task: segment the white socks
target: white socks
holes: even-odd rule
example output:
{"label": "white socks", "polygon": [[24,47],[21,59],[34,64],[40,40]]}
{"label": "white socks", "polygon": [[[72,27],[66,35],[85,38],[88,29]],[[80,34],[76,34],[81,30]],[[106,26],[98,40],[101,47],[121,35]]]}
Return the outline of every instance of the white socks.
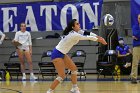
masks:
{"label": "white socks", "polygon": [[73,84],[72,86],[73,88],[77,88],[78,87],[77,84]]}
{"label": "white socks", "polygon": [[21,74],[24,76],[26,76],[26,74],[24,73]]}
{"label": "white socks", "polygon": [[[30,76],[34,76],[34,73],[30,73]],[[26,74],[24,73],[21,74],[24,76],[26,76]]]}
{"label": "white socks", "polygon": [[30,73],[30,76],[34,76],[34,73]]}
{"label": "white socks", "polygon": [[[30,73],[31,76],[34,76],[34,73]],[[24,73],[21,74],[24,76],[26,76],[26,74]]]}
{"label": "white socks", "polygon": [[53,90],[49,88],[48,92],[49,90],[49,92],[53,92]]}

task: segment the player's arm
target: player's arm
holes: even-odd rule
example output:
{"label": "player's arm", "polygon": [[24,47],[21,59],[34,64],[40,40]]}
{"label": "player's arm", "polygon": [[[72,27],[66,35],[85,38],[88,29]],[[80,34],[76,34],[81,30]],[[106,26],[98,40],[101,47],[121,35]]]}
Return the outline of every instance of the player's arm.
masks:
{"label": "player's arm", "polygon": [[117,56],[120,57],[125,57],[127,55],[125,54],[120,54],[120,46],[117,46],[116,48]]}
{"label": "player's arm", "polygon": [[32,43],[31,34],[29,32],[29,45],[30,53],[32,56]]}
{"label": "player's arm", "polygon": [[14,38],[12,41],[13,45],[17,47],[17,46],[22,45],[18,40],[19,35],[18,35],[17,31]]}
{"label": "player's arm", "polygon": [[16,31],[14,39],[13,38],[12,42],[17,42],[18,41],[18,37],[19,37],[18,33]]}
{"label": "player's arm", "polygon": [[107,45],[107,43],[104,38],[103,38],[99,36],[95,36],[99,39],[96,40],[104,45]]}
{"label": "player's arm", "polygon": [[126,55],[128,55],[132,54],[132,52],[128,45],[127,44],[128,52]]}
{"label": "player's arm", "polygon": [[135,40],[139,40],[137,39],[140,38],[140,36],[139,29],[138,31],[136,26],[133,26],[132,30],[133,32],[133,36],[131,37]]}
{"label": "player's arm", "polygon": [[120,51],[118,51],[118,57],[125,57],[127,55],[122,55],[121,56]]}
{"label": "player's arm", "polygon": [[91,35],[84,36],[84,35],[77,34],[77,36],[76,37],[80,39],[78,40],[90,40],[99,42],[105,45],[108,43],[104,40],[105,39],[101,37],[96,35],[91,36]]}
{"label": "player's arm", "polygon": [[94,36],[98,36],[94,33],[82,30],[79,30],[78,33],[82,35]]}
{"label": "player's arm", "polygon": [[85,35],[94,36],[98,36],[94,33],[85,31],[84,34]]}
{"label": "player's arm", "polygon": [[95,34],[96,33],[84,31],[84,35],[86,35],[98,38],[97,41],[105,45],[108,43],[103,39],[105,38],[102,38],[102,37]]}

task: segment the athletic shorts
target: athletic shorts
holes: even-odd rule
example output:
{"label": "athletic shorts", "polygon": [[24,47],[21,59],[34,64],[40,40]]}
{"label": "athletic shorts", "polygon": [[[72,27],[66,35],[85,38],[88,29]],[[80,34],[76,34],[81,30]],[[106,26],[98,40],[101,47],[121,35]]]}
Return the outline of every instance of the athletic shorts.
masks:
{"label": "athletic shorts", "polygon": [[66,55],[60,52],[60,51],[55,48],[54,48],[52,52],[51,58],[52,60],[56,58],[64,58],[64,55]]}
{"label": "athletic shorts", "polygon": [[25,46],[21,45],[22,46],[18,46],[17,48],[24,51],[29,51],[29,46]]}

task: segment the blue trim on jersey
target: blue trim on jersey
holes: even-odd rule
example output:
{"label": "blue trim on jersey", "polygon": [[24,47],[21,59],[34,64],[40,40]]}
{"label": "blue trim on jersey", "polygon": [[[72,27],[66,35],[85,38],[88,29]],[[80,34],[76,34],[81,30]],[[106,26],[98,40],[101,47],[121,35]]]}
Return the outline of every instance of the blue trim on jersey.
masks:
{"label": "blue trim on jersey", "polygon": [[64,58],[64,54],[60,52],[60,51],[55,48],[54,47],[51,57],[52,60],[56,58]]}

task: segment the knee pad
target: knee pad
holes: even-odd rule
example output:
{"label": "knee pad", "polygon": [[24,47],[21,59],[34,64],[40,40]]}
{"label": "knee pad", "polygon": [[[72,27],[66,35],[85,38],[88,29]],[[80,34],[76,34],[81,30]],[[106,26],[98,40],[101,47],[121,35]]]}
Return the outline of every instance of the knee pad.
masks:
{"label": "knee pad", "polygon": [[73,74],[77,75],[78,73],[77,69],[76,71],[71,71],[71,74]]}
{"label": "knee pad", "polygon": [[55,79],[58,80],[60,83],[63,82],[63,78],[59,76]]}

